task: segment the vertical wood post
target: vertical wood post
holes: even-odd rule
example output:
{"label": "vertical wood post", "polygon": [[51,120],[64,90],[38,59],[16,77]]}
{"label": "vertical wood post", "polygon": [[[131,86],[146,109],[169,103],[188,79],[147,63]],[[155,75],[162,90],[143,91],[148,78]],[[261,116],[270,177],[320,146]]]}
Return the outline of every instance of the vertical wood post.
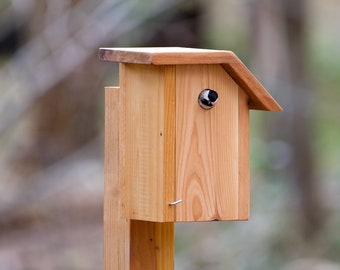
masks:
{"label": "vertical wood post", "polygon": [[105,167],[104,172],[105,176],[104,199],[104,259],[103,257],[104,270],[126,270],[130,269],[137,270],[141,269],[160,270],[167,270],[174,269],[174,222],[169,222],[165,223],[144,221],[129,220],[124,217],[123,209],[122,205],[124,201],[125,192],[121,178],[122,169],[120,169],[119,154],[124,146],[121,144],[124,140],[118,136],[125,133],[118,130],[123,127],[119,122],[119,103],[120,101],[120,87],[105,87]]}
{"label": "vertical wood post", "polygon": [[129,265],[130,221],[122,217],[121,208],[121,196],[122,194],[119,179],[120,179],[119,160],[119,87],[105,87],[105,145],[104,149],[105,153],[104,168],[104,225],[104,258],[103,262],[105,270],[111,270],[116,269],[125,270],[130,269]]}

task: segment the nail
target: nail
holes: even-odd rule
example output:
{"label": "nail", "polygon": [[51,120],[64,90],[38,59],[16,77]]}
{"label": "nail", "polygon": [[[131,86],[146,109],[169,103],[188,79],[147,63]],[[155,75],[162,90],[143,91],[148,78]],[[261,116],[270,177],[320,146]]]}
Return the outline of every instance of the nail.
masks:
{"label": "nail", "polygon": [[179,199],[179,200],[169,203],[169,206],[175,205],[182,202],[182,199]]}

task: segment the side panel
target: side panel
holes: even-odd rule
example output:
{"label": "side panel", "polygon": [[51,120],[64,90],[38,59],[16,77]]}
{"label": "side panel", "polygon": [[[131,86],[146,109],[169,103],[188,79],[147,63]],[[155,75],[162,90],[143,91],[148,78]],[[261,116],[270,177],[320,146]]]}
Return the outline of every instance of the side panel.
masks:
{"label": "side panel", "polygon": [[164,110],[164,131],[162,135],[164,142],[164,178],[163,176],[164,186],[163,184],[164,204],[164,221],[175,221],[175,208],[168,205],[175,200],[176,167],[176,99],[176,66],[165,66],[165,81]]}
{"label": "side panel", "polygon": [[[165,110],[168,115],[171,110],[171,105],[165,107],[165,95],[169,95],[171,80],[169,77],[172,73],[167,66],[142,65],[135,64],[124,64],[124,74],[121,74],[121,79],[124,78],[124,82],[121,82],[125,103],[125,112],[123,118],[125,125],[125,137],[124,142],[125,150],[123,154],[125,162],[124,170],[126,198],[131,198],[126,203],[126,213],[129,218],[133,219],[153,221],[166,221],[166,219],[173,219],[173,209],[169,207],[166,201],[173,197],[174,190],[174,180],[169,177],[164,178],[164,174],[171,176],[171,169],[166,168],[167,164],[174,169],[174,161],[165,156],[164,151],[171,151],[171,147],[166,143],[165,139],[170,140],[173,136],[169,133],[169,129],[172,125],[165,121]],[[169,181],[173,182],[169,185]]]}
{"label": "side panel", "polygon": [[238,119],[239,117],[238,125],[239,125],[238,129],[239,137],[238,145],[239,159],[238,168],[239,190],[239,220],[245,220],[249,218],[250,192],[249,169],[249,108],[248,101],[249,103],[249,98],[243,90],[239,87]]}

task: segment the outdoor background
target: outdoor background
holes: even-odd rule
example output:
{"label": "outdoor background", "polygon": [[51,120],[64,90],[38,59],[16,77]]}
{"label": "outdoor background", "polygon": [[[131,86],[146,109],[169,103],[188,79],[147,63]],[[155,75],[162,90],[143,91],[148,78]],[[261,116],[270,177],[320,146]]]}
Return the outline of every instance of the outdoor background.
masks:
{"label": "outdoor background", "polygon": [[340,270],[340,3],[336,0],[215,0],[209,1],[171,0],[109,0],[1,0],[0,5],[0,264],[0,270],[102,269],[103,135],[103,86],[117,85],[118,69],[116,64],[97,61],[98,47],[151,46],[183,46],[233,50],[263,84],[284,109],[281,113],[251,111],[251,218],[246,222],[190,223],[176,224],[176,248],[175,269],[188,270],[204,269],[261,270]]}

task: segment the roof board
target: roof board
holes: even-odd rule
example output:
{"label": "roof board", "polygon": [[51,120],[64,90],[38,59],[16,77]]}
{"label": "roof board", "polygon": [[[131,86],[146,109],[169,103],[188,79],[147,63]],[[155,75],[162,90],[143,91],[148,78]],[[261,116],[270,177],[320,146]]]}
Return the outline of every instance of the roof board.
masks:
{"label": "roof board", "polygon": [[185,48],[179,47],[144,47],[142,48],[100,48],[98,54],[100,60],[105,61],[141,64],[166,65],[195,64],[220,64],[224,69],[247,94],[249,97],[249,108],[251,109],[273,111],[283,111],[280,106],[242,62],[232,51]]}

